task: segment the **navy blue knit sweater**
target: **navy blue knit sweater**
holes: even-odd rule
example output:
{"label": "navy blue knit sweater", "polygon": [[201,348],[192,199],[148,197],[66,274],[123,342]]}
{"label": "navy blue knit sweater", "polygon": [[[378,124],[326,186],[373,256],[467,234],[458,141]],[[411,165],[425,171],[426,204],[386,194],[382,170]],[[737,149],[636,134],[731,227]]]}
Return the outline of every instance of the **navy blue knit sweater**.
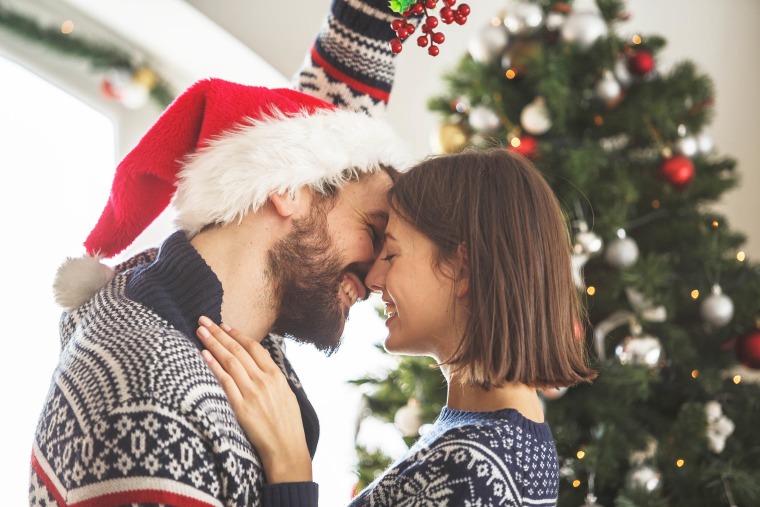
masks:
{"label": "navy blue knit sweater", "polygon": [[557,453],[548,424],[529,421],[513,408],[490,412],[470,412],[444,408],[431,430],[421,437],[405,455],[355,498],[350,507],[369,506],[494,506],[552,506],[557,503],[559,472]]}

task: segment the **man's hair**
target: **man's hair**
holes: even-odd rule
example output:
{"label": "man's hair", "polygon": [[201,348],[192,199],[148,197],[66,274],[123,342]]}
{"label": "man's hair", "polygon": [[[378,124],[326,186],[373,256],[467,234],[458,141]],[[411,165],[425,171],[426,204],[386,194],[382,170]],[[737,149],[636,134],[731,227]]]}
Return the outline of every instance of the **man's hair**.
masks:
{"label": "man's hair", "polygon": [[595,374],[587,365],[580,305],[572,274],[570,240],[564,217],[552,190],[531,162],[502,148],[429,158],[397,178],[388,196],[391,208],[405,221],[436,245],[435,270],[455,260],[460,246],[464,248],[469,284],[469,313],[463,337],[452,357],[445,359],[465,382],[488,388],[513,381],[540,388],[566,386],[593,379]]}

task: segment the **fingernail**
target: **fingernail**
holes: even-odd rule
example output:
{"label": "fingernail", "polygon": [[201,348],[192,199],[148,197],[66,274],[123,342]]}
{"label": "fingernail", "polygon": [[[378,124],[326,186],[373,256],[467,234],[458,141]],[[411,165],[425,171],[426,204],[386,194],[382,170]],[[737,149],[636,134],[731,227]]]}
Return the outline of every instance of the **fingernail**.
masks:
{"label": "fingernail", "polygon": [[220,326],[225,332],[229,332],[233,329],[230,326],[225,323],[221,323]]}
{"label": "fingernail", "polygon": [[199,335],[203,338],[208,339],[212,338],[211,337],[211,335],[209,331],[204,327],[199,327],[198,330]]}
{"label": "fingernail", "polygon": [[211,363],[213,358],[212,357],[212,356],[208,350],[205,349],[201,351],[201,354],[203,358],[207,363]]}
{"label": "fingernail", "polygon": [[209,326],[213,325],[213,322],[209,318],[205,316],[201,316],[199,319],[199,323],[203,326]]}

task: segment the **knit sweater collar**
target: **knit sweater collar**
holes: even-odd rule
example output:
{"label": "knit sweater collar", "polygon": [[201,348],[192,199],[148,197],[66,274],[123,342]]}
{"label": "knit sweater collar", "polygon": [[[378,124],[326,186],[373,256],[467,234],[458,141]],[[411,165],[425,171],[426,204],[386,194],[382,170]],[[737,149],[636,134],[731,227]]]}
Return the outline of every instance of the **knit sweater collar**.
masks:
{"label": "knit sweater collar", "polygon": [[187,238],[184,232],[177,231],[166,239],[161,246],[154,262],[136,268],[132,273],[127,283],[126,294],[129,298],[141,302],[163,318],[171,325],[193,340],[198,348],[203,349],[195,334],[199,316],[206,315],[217,323],[221,323],[221,308],[223,297],[223,288],[218,278]]}

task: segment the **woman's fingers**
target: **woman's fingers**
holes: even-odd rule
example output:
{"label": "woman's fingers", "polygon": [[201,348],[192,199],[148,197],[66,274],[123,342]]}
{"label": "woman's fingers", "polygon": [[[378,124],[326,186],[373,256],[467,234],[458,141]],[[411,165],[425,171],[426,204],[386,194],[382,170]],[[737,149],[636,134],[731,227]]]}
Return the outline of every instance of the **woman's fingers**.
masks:
{"label": "woman's fingers", "polygon": [[207,317],[203,316],[199,320],[200,326],[197,330],[197,334],[206,348],[211,352],[214,357],[222,366],[237,381],[241,381],[235,376],[240,374],[239,368],[242,368],[247,378],[256,379],[260,377],[262,370],[245,347],[234,339]]}
{"label": "woman's fingers", "polygon": [[230,337],[247,350],[250,355],[261,370],[268,373],[275,373],[281,371],[270,355],[266,348],[261,345],[261,343],[245,335],[237,329],[232,328],[225,323],[221,323],[220,328]]}
{"label": "woman's fingers", "polygon": [[234,379],[230,376],[208,350],[204,350],[200,353],[221,384],[229,400],[233,407],[237,406],[243,401],[243,397],[237,384]]}

